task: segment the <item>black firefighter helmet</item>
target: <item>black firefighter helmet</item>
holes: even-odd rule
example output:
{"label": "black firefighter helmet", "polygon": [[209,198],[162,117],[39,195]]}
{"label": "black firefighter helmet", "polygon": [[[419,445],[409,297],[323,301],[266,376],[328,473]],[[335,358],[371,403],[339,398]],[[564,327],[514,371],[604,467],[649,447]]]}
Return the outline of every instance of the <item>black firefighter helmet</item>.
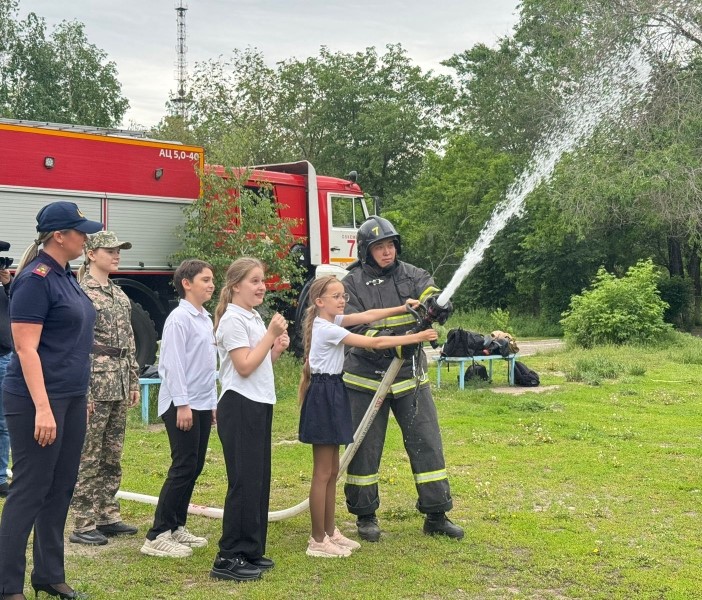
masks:
{"label": "black firefighter helmet", "polygon": [[357,255],[361,263],[367,263],[369,256],[369,249],[372,244],[387,239],[392,239],[394,243],[398,256],[401,252],[401,237],[392,224],[387,220],[374,214],[365,221],[361,225],[357,232]]}

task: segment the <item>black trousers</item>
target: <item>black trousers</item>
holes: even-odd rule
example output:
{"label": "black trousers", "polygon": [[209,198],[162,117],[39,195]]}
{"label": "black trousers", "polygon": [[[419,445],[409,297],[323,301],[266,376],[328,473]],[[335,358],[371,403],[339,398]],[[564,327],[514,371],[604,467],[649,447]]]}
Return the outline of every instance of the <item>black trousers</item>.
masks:
{"label": "black trousers", "polygon": [[[344,488],[347,509],[354,515],[367,515],[376,511],[380,505],[378,485],[380,463],[391,409],[401,430],[405,449],[409,458],[418,497],[416,507],[422,513],[446,512],[452,509],[452,501],[443,453],[443,449],[436,408],[428,386],[421,386],[417,391],[400,397],[388,394],[366,436],[349,464]],[[373,398],[372,394],[348,388],[354,428],[357,428]]]}
{"label": "black trousers", "polygon": [[197,478],[203,470],[212,422],[212,410],[192,410],[193,424],[189,431],[184,431],[176,427],[177,408],[172,404],[162,416],[169,439],[172,463],[160,493],[152,527],[146,534],[147,539],[152,540],[165,531],[174,531],[180,526],[186,526],[187,512]]}
{"label": "black trousers", "polygon": [[228,488],[223,513],[223,530],[219,545],[219,555],[225,559],[240,555],[248,559],[261,558],[265,552],[267,534],[271,471],[271,440],[273,405],[253,401],[229,389],[219,401],[217,415],[218,425],[217,430],[222,444],[228,480]]}
{"label": "black trousers", "polygon": [[34,438],[35,420],[35,406],[30,398],[4,392],[3,403],[6,420],[10,435],[13,463],[13,479],[0,521],[0,591],[6,594],[23,592],[26,564],[26,550],[30,532],[34,527],[32,582],[40,584],[64,582],[64,531],[68,510],[77,478],[87,419],[85,395],[59,399],[49,398],[57,429],[57,437],[53,444],[41,447]]}

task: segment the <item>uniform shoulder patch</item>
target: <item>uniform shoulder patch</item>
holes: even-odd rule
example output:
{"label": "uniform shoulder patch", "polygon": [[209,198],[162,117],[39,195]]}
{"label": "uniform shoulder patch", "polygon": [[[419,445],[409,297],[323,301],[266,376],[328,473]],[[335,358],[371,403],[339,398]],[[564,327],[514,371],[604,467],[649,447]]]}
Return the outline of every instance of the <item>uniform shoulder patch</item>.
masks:
{"label": "uniform shoulder patch", "polygon": [[43,263],[41,263],[37,265],[37,267],[31,272],[34,274],[41,275],[39,276],[46,277],[50,271],[53,268]]}

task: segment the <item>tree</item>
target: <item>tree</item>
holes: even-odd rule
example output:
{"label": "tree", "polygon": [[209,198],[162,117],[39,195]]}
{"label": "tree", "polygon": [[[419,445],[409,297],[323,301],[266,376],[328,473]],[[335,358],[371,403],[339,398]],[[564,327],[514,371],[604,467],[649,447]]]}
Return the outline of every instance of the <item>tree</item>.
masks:
{"label": "tree", "polygon": [[127,99],[122,96],[115,63],[108,60],[106,53],[87,41],[82,23],[64,21],[55,27],[48,38],[45,20],[31,12],[24,21],[17,20],[18,1],[14,0],[0,0],[0,94],[0,115],[12,118],[112,127],[120,123],[129,105]]}
{"label": "tree", "polygon": [[183,247],[174,258],[176,261],[196,257],[213,264],[218,290],[222,285],[227,269],[235,257],[248,256],[257,258],[265,264],[267,278],[270,283],[266,303],[268,307],[282,305],[292,300],[292,290],[298,288],[303,275],[298,256],[291,252],[294,242],[291,230],[296,224],[293,220],[280,218],[278,205],[264,183],[256,191],[245,186],[250,174],[247,170],[224,169],[202,174],[202,197],[185,207],[186,222],[181,233]]}
{"label": "tree", "polygon": [[449,140],[444,155],[429,152],[414,188],[396,198],[393,209],[385,212],[385,216],[391,220],[403,236],[403,258],[410,262],[423,265],[431,271],[438,282],[445,283],[451,276],[504,193],[513,176],[508,155],[494,152],[486,140],[477,135],[461,134]]}
{"label": "tree", "polygon": [[249,165],[304,160],[312,162],[320,173],[342,176],[355,169],[366,192],[388,199],[409,188],[420,169],[426,150],[439,148],[450,121],[453,104],[453,87],[448,77],[425,73],[412,63],[401,45],[390,45],[382,56],[373,47],[353,54],[330,51],[323,46],[318,55],[304,60],[291,58],[269,68],[258,49],[236,50],[228,57],[196,64],[191,81],[189,109],[192,129],[198,142],[206,147],[209,156],[218,161],[221,146],[233,151]]}

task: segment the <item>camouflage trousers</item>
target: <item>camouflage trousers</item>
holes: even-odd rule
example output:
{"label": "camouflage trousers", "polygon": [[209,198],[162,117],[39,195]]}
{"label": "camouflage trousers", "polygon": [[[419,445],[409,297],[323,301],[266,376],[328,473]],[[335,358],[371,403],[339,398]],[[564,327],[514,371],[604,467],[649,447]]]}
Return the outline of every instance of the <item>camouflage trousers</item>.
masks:
{"label": "camouflage trousers", "polygon": [[126,423],[126,415],[128,404],[126,399],[118,402],[102,401],[94,402],[94,412],[90,415],[80,462],[79,474],[71,506],[74,512],[75,520],[74,532],[83,532],[92,530],[98,525],[112,524],[121,521],[119,502],[114,498],[121,483],[122,472],[121,463]]}

